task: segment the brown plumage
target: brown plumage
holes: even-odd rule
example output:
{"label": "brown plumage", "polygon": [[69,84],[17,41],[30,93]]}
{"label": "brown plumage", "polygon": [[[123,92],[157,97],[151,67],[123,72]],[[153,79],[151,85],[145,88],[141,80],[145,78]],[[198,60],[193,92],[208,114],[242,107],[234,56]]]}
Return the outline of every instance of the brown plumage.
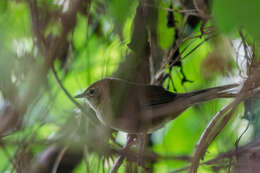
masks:
{"label": "brown plumage", "polygon": [[120,79],[110,78],[105,78],[94,83],[80,95],[76,96],[76,98],[86,98],[87,103],[89,104],[96,113],[97,117],[103,124],[116,130],[120,130],[129,133],[149,133],[162,127],[168,121],[176,118],[184,111],[191,106],[199,103],[217,98],[233,97],[235,95],[228,92],[227,90],[237,86],[237,84],[233,84],[186,93],[172,93],[159,86],[138,84],[125,81]]}

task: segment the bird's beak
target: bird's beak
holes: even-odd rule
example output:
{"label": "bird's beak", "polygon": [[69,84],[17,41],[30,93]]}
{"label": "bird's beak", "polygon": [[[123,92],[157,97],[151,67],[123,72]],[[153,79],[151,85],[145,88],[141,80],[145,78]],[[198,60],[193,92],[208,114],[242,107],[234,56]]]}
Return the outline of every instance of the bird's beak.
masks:
{"label": "bird's beak", "polygon": [[82,93],[80,94],[73,97],[75,98],[83,98],[84,97],[84,93]]}

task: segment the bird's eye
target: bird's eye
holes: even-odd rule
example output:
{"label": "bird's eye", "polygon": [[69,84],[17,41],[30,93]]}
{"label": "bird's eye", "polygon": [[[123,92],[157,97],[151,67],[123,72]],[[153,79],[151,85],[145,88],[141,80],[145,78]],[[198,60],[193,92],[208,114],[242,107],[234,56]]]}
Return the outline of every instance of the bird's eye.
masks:
{"label": "bird's eye", "polygon": [[94,88],[90,88],[88,92],[89,97],[90,96],[93,96],[95,93],[95,89]]}

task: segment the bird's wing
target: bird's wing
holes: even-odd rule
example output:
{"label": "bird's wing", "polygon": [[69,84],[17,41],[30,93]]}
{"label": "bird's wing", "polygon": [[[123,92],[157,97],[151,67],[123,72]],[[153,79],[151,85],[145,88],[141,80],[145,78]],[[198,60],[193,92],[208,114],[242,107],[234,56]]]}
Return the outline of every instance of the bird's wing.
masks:
{"label": "bird's wing", "polygon": [[122,107],[125,103],[128,107],[129,106],[128,102],[134,102],[138,104],[142,107],[143,106],[153,106],[168,103],[172,101],[177,95],[177,94],[168,91],[163,88],[164,87],[152,85],[139,84],[118,80],[119,81],[114,80],[110,85],[111,91],[111,96],[115,97],[114,100],[121,100],[115,104],[119,104],[123,105],[119,107]]}
{"label": "bird's wing", "polygon": [[153,106],[168,103],[172,101],[177,95],[177,94],[170,92],[159,86],[152,85],[148,85],[143,88],[143,94],[140,95],[143,96],[144,94],[144,98],[141,99],[141,105],[144,106]]}

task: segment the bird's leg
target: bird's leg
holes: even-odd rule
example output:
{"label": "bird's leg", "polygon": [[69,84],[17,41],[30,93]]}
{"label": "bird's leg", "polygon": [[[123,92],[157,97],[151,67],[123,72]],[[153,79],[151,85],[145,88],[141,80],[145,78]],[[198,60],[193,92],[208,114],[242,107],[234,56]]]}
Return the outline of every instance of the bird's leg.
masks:
{"label": "bird's leg", "polygon": [[144,167],[143,156],[145,144],[146,138],[146,134],[144,133],[140,133],[142,134],[139,134],[137,138],[139,142],[139,146],[138,149],[139,147],[138,156],[138,165],[142,166],[143,167]]}
{"label": "bird's leg", "polygon": [[130,147],[136,143],[137,139],[136,135],[130,134],[128,134],[127,140],[126,144],[125,144],[123,149],[122,150],[123,153],[125,154]]}
{"label": "bird's leg", "polygon": [[145,145],[146,135],[145,133],[142,133],[137,135],[129,134],[128,133],[128,138],[126,143],[123,149],[122,148],[122,153],[125,154],[127,153],[127,151],[132,145],[137,144],[137,152],[138,150],[137,163],[138,165],[143,167],[144,166],[143,159],[143,154]]}
{"label": "bird's leg", "polygon": [[128,149],[129,148],[136,143],[137,139],[136,135],[130,134],[128,134],[128,137],[125,148]]}
{"label": "bird's leg", "polygon": [[110,173],[116,173],[119,168],[122,164],[125,157],[128,149],[134,144],[136,143],[136,136],[134,135],[128,135],[127,141],[122,150],[122,153],[121,154],[117,159],[115,163],[110,171]]}

